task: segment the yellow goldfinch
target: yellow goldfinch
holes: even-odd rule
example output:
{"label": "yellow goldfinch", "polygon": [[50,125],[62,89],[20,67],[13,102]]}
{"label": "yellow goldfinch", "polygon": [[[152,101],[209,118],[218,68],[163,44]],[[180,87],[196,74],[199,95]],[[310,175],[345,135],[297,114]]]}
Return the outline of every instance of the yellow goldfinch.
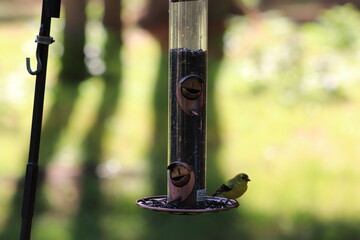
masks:
{"label": "yellow goldfinch", "polygon": [[241,174],[238,174],[233,178],[229,180],[224,184],[221,185],[212,196],[216,196],[221,195],[229,199],[236,199],[240,197],[246,192],[247,188],[247,183],[252,180],[250,180],[247,174],[243,173],[239,173]]}

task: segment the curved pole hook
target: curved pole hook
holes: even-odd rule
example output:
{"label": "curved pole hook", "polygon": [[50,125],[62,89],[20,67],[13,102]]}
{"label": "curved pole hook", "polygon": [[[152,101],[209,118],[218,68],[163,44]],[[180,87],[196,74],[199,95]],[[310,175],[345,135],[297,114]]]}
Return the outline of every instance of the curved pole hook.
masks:
{"label": "curved pole hook", "polygon": [[30,62],[30,58],[26,58],[26,67],[28,72],[32,75],[38,75],[42,70],[42,64],[41,59],[39,55],[38,51],[36,52],[37,64],[37,68],[34,72],[31,68]]}

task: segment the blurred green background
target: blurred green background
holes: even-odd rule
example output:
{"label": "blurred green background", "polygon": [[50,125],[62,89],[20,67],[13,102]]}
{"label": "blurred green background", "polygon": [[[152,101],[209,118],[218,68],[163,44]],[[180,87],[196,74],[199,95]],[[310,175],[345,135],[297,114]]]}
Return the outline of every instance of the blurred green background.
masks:
{"label": "blurred green background", "polygon": [[[360,239],[360,92],[360,14],[358,1],[325,0],[291,1],[259,0],[209,1],[209,70],[207,190],[210,195],[221,182],[240,172],[247,172],[251,179],[248,192],[239,200],[240,208],[226,212],[193,216],[177,216],[140,209],[133,204],[137,198],[166,193],[167,139],[167,76],[168,2],[164,0],[88,0],[63,0],[61,19],[53,19],[51,35],[57,40],[50,49],[40,160],[40,174],[32,236],[34,240],[196,239],[324,239],[329,240]],[[2,75],[0,86],[0,238],[6,240],[18,239],[21,219],[20,214],[24,175],[28,151],[35,78],[28,74],[25,67],[25,57],[31,57],[34,66],[36,45],[33,40],[38,32],[41,4],[39,0],[1,0],[0,5],[0,71]]]}

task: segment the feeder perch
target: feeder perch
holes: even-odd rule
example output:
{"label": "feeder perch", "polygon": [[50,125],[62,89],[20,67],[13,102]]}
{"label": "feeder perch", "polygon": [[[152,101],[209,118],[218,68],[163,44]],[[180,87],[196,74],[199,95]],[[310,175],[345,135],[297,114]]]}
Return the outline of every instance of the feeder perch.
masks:
{"label": "feeder perch", "polygon": [[206,110],[207,68],[207,0],[170,0],[169,5],[169,74],[169,110],[168,163],[168,196],[161,196],[147,197],[137,200],[136,204],[142,208],[177,214],[197,214],[205,212],[218,212],[238,207],[238,201],[224,198],[206,196]]}

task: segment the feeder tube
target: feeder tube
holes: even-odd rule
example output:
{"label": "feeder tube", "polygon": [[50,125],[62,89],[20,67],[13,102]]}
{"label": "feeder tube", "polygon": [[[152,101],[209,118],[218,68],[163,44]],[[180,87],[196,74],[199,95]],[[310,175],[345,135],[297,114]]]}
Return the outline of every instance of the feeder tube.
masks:
{"label": "feeder tube", "polygon": [[[206,197],[206,187],[205,183],[206,167],[206,97],[207,73],[207,0],[170,0],[169,7],[169,48],[169,116],[168,159],[169,163],[180,162],[186,163],[194,173],[195,177],[195,182],[191,192],[187,198],[179,203],[183,207],[194,208],[205,203]],[[172,181],[176,181],[179,179],[172,179],[169,174],[168,200],[172,201],[176,200],[172,194]]]}

